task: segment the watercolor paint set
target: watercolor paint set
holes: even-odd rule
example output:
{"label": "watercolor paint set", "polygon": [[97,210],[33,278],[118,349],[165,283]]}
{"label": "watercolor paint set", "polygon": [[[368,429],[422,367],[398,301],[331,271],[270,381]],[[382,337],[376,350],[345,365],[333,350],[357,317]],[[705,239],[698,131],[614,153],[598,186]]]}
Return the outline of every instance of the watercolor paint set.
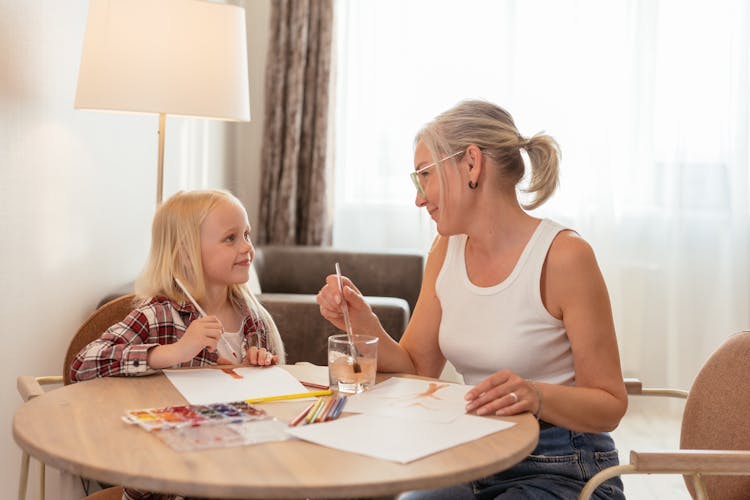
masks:
{"label": "watercolor paint set", "polygon": [[177,452],[255,444],[271,441],[279,441],[292,438],[285,431],[286,425],[265,412],[244,401],[203,405],[187,405],[131,410],[127,411],[123,418],[126,423],[137,425],[161,440]]}
{"label": "watercolor paint set", "polygon": [[185,405],[133,410],[128,410],[123,418],[128,423],[136,424],[148,431],[157,431],[175,428],[212,426],[261,420],[272,418],[263,410],[259,409],[244,401],[209,404],[207,405]]}

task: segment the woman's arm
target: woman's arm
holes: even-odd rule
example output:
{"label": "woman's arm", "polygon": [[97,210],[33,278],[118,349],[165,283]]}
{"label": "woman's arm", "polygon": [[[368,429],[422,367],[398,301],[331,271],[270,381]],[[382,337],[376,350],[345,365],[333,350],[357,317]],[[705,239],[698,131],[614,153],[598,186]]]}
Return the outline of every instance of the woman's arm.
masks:
{"label": "woman's arm", "polygon": [[[447,239],[438,237],[428,256],[419,296],[408,325],[399,344],[387,334],[370,307],[364,300],[361,293],[350,280],[344,277],[344,296],[349,308],[350,319],[355,333],[372,335],[379,337],[378,358],[378,371],[388,372],[413,373],[428,376],[438,376],[446,362],[438,347],[438,332],[441,314],[441,308],[435,292],[435,282],[443,262],[447,245]],[[341,297],[335,275],[329,275],[317,298],[322,316],[339,329],[345,330],[340,303]]]}
{"label": "woman's arm", "polygon": [[544,305],[553,316],[562,320],[571,344],[575,373],[575,386],[568,386],[529,382],[509,370],[502,370],[487,378],[466,394],[467,411],[477,410],[478,414],[512,415],[525,411],[536,413],[543,420],[578,432],[597,432],[610,431],[618,425],[627,407],[627,395],[622,377],[618,350],[608,293],[592,249],[583,239],[573,232],[565,231],[556,237],[548,253],[541,280],[541,292]]}
{"label": "woman's arm", "polygon": [[439,377],[445,365],[446,360],[439,348],[439,329],[442,316],[442,308],[436,292],[436,280],[446,257],[448,238],[438,236],[428,256],[421,288],[417,303],[409,324],[400,341],[400,345],[409,356],[412,361],[415,373],[422,376]]}
{"label": "woman's arm", "polygon": [[586,431],[608,431],[616,428],[627,408],[627,395],[622,376],[619,354],[608,291],[593,251],[589,244],[574,232],[564,231],[555,239],[549,251],[546,268],[542,277],[542,297],[550,313],[562,320],[572,347],[575,373],[575,387],[538,384],[544,396],[543,419],[573,430]]}

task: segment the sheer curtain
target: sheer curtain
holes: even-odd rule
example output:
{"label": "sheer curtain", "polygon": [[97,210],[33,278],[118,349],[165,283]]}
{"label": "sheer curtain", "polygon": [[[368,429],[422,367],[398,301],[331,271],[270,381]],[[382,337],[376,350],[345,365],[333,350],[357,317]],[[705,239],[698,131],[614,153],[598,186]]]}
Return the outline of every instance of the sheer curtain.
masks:
{"label": "sheer curtain", "polygon": [[745,0],[706,2],[675,0],[663,1],[531,0],[515,1],[362,0],[337,3],[337,86],[334,245],[353,248],[427,249],[435,228],[413,204],[415,193],[409,181],[415,133],[423,123],[464,98],[485,98],[508,108],[524,136],[544,130],[559,140],[563,153],[561,187],[552,200],[534,212],[573,227],[593,245],[610,290],[625,375],[637,375],[649,383],[688,387],[706,357],[730,333],[750,327],[750,193],[748,142],[750,138],[750,8]]}

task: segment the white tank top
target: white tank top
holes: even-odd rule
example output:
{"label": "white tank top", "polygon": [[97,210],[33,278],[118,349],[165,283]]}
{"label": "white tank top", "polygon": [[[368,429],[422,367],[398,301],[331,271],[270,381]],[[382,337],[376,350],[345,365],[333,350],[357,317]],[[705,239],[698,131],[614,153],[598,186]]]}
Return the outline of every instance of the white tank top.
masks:
{"label": "white tank top", "polygon": [[488,287],[479,287],[471,283],[466,270],[465,257],[466,235],[451,236],[443,265],[436,282],[436,292],[441,304],[442,314],[439,335],[439,344],[441,351],[463,377],[467,384],[475,385],[490,375],[502,369],[510,369],[525,379],[574,386],[575,376],[571,347],[563,323],[551,315],[543,305],[540,288],[541,271],[553,239],[565,227],[544,218],[532,235],[510,275],[499,284]]}

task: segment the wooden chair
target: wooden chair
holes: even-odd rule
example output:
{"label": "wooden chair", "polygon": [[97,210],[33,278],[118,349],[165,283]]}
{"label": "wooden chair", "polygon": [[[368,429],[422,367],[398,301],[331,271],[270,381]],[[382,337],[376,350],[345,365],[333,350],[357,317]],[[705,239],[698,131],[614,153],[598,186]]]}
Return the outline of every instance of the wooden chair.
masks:
{"label": "wooden chair", "polygon": [[[110,301],[96,309],[82,324],[71,340],[62,367],[63,375],[38,377],[30,376],[18,376],[17,381],[17,388],[23,400],[27,401],[44,393],[46,385],[62,384],[66,385],[71,383],[69,372],[69,368],[73,359],[83,347],[100,336],[108,327],[122,320],[135,306],[135,294],[128,294]],[[25,500],[27,491],[30,456],[24,450],[22,457],[18,494],[18,500]],[[40,462],[39,493],[41,499],[45,498],[45,465]],[[115,498],[114,490],[111,497],[104,496],[104,492],[98,498]]]}
{"label": "wooden chair", "polygon": [[647,452],[631,451],[629,464],[610,467],[593,476],[580,493],[579,500],[588,500],[599,485],[608,479],[623,474],[682,474],[691,496],[697,499],[745,500],[750,498],[750,433],[747,426],[750,401],[750,331],[744,331],[728,338],[711,356],[697,375],[689,392],[664,389],[643,389],[639,381],[632,379],[625,381],[630,395],[660,395],[686,398],[681,427],[680,450],[663,452]]}

